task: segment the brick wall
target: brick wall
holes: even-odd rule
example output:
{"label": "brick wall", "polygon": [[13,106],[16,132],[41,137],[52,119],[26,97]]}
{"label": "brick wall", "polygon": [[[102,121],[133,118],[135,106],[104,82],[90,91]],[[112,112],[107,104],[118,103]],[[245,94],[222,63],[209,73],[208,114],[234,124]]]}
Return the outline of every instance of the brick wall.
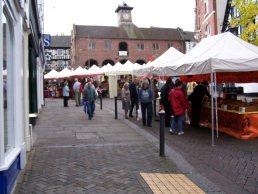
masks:
{"label": "brick wall", "polygon": [[208,10],[206,13],[205,2],[207,0],[196,0],[197,10],[197,30],[200,30],[200,37],[203,38],[207,36],[206,31],[207,24],[208,25],[210,25],[211,29],[211,35],[215,35],[218,33],[216,25],[216,20],[217,22],[216,15],[216,0],[208,0]]}
{"label": "brick wall", "polygon": [[[72,41],[71,52],[72,62],[72,66],[74,69],[80,66],[84,67],[87,60],[92,58],[98,62],[98,66],[102,66],[103,61],[107,59],[111,60],[115,63],[124,59],[127,59],[134,63],[138,60],[143,60],[147,63],[151,57],[154,59],[158,57],[162,54],[169,48],[168,45],[169,44],[176,48],[181,52],[185,52],[185,45],[183,41],[156,41],[150,40],[152,41],[146,40],[122,40],[114,39],[110,40],[106,39],[91,39],[85,38],[73,37]],[[119,47],[119,42],[126,42],[128,46],[128,57],[118,57]],[[108,41],[112,43],[112,50],[105,49],[105,42]],[[95,49],[88,49],[88,42],[94,42],[96,47]],[[144,50],[139,50],[137,46],[138,43],[144,43]],[[153,43],[159,43],[159,50],[153,50]]]}

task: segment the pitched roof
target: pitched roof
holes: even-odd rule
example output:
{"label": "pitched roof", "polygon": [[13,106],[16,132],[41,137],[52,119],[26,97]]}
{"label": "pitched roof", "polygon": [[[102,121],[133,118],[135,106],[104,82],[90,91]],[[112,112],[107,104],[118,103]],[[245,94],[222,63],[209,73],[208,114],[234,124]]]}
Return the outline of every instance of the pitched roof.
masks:
{"label": "pitched roof", "polygon": [[71,36],[51,36],[51,43],[50,47],[54,47],[58,48],[63,47],[70,47],[71,43]]}
{"label": "pitched roof", "polygon": [[184,38],[184,40],[189,41],[197,41],[195,37],[197,33],[195,32],[183,31],[182,34]]}
{"label": "pitched roof", "polygon": [[154,27],[148,28],[139,28],[133,24],[124,25],[126,24],[124,24],[119,27],[103,26],[88,26],[76,25],[74,26],[74,30],[75,36],[80,37],[90,38],[107,39],[124,39],[145,40],[182,40],[182,38],[180,34],[179,29],[165,28],[158,28]]}

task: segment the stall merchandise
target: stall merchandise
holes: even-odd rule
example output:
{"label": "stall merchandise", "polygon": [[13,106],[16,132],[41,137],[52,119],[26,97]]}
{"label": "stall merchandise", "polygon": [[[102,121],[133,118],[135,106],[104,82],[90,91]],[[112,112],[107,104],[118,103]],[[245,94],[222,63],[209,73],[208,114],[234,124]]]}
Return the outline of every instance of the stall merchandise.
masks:
{"label": "stall merchandise", "polygon": [[[230,107],[230,105],[228,110],[222,109],[224,108],[219,108],[218,111],[218,125],[219,131],[223,132],[236,138],[245,140],[249,139],[258,138],[258,111],[247,112],[247,111],[243,112],[239,112],[239,110],[235,110],[239,108],[239,107],[232,104],[232,108]],[[204,107],[202,108],[201,119],[201,123],[202,123],[208,127],[212,127],[212,121],[210,111],[211,113],[211,108],[209,107]],[[251,110],[255,110],[255,107],[250,106]],[[233,110],[229,110],[229,109],[235,109]]]}

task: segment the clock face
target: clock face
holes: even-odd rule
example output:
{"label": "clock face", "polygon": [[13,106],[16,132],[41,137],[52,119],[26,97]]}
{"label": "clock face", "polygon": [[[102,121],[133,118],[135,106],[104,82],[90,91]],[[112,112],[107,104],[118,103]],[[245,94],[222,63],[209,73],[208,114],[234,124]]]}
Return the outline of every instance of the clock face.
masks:
{"label": "clock face", "polygon": [[128,13],[124,13],[123,15],[123,19],[127,20],[131,17],[130,16]]}

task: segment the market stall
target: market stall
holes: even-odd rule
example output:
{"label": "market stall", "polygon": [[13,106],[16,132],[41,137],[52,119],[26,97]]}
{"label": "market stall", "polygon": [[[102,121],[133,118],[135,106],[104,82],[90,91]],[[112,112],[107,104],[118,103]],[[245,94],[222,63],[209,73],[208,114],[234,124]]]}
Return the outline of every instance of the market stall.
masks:
{"label": "market stall", "polygon": [[[177,61],[173,63],[168,63],[161,69],[166,75],[175,76],[182,76],[186,78],[190,81],[197,79],[209,78],[211,81],[211,93],[212,97],[210,109],[210,126],[212,130],[212,145],[214,145],[214,130],[216,126],[218,137],[218,130],[225,132],[219,123],[221,123],[221,114],[227,115],[229,118],[233,115],[232,112],[218,110],[218,95],[215,90],[217,83],[222,83],[223,81],[241,83],[258,82],[258,76],[256,76],[258,71],[258,47],[250,44],[242,40],[231,33],[224,33],[204,39],[190,51]],[[252,135],[248,132],[249,136],[241,137],[244,139],[253,138],[258,132],[258,127],[254,126],[251,131]],[[251,113],[253,118],[258,118],[255,111]],[[239,112],[239,110],[235,110],[238,115],[249,114]],[[228,128],[228,131],[233,131],[233,129]],[[237,134],[233,137],[239,137]],[[233,133],[227,132],[232,135]]]}
{"label": "market stall", "polygon": [[165,74],[161,71],[159,71],[163,69],[157,67],[161,67],[165,64],[169,62],[169,63],[174,62],[181,58],[184,54],[179,51],[173,47],[170,47],[169,49],[156,59],[154,61],[150,62],[150,64],[143,67],[139,72],[135,72],[135,74],[139,73],[141,75],[145,75],[143,76],[150,75],[162,75]]}

